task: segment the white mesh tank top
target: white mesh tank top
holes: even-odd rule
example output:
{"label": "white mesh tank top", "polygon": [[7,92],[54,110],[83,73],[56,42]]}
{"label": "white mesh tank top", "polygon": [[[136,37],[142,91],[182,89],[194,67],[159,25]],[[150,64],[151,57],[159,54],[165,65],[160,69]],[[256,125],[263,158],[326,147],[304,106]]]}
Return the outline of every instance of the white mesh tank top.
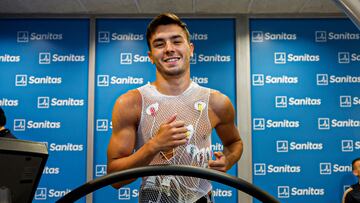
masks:
{"label": "white mesh tank top", "polygon": [[[169,164],[189,165],[203,167],[208,167],[208,161],[211,157],[211,133],[212,129],[208,115],[208,107],[210,92],[209,88],[202,87],[192,82],[187,90],[180,95],[174,96],[164,95],[157,91],[156,87],[149,84],[143,86],[138,89],[142,96],[142,107],[141,118],[138,130],[138,135],[136,145],[136,149],[138,149],[156,134],[161,124],[163,123],[175,113],[177,114],[177,120],[181,120],[185,121],[185,125],[188,130],[187,135],[189,139],[187,144],[175,148],[171,151],[167,152],[162,152],[155,156],[150,165]],[[162,202],[173,203],[184,202],[189,203],[194,202],[209,192],[212,188],[209,181],[197,178],[177,176],[153,176],[143,178],[139,198],[139,202],[155,202],[159,203]]]}

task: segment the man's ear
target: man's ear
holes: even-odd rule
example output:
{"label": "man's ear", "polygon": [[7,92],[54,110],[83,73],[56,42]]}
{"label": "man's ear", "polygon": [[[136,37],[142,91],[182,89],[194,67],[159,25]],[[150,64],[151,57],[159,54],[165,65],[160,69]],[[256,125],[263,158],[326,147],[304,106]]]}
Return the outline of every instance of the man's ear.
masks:
{"label": "man's ear", "polygon": [[354,170],[352,171],[354,176],[359,177],[360,176],[359,171],[360,170]]}
{"label": "man's ear", "polygon": [[193,43],[190,43],[190,57],[193,57],[194,50],[194,46]]}
{"label": "man's ear", "polygon": [[151,51],[148,51],[147,53],[151,63],[154,64],[154,62],[152,56]]}

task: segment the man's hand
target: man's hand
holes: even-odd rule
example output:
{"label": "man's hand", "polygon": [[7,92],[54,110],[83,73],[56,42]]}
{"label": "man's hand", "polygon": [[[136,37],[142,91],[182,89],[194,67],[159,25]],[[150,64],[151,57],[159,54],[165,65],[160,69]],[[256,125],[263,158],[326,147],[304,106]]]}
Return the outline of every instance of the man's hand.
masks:
{"label": "man's hand", "polygon": [[159,151],[167,152],[172,151],[175,147],[186,144],[188,140],[187,139],[186,132],[188,131],[186,127],[185,126],[185,122],[180,120],[176,121],[177,114],[173,114],[167,121],[160,125],[160,127],[158,131],[150,141],[154,144],[156,150]]}
{"label": "man's hand", "polygon": [[220,171],[225,172],[226,172],[227,164],[226,156],[221,152],[214,152],[214,155],[216,159],[214,160],[209,160],[208,164],[209,166],[209,168]]}

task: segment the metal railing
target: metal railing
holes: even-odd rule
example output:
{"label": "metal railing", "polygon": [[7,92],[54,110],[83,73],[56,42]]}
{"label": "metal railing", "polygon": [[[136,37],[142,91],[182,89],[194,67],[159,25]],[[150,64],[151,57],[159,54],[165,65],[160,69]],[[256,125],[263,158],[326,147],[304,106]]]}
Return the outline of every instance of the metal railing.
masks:
{"label": "metal railing", "polygon": [[154,166],[150,166],[135,168],[117,172],[112,173],[101,177],[88,182],[75,189],[64,196],[57,201],[57,203],[65,203],[74,202],[79,199],[92,192],[106,186],[122,181],[130,179],[148,176],[163,175],[175,175],[196,177],[213,181],[227,185],[237,189],[250,195],[263,202],[270,203],[280,203],[279,201],[269,194],[261,189],[248,182],[244,180],[216,170],[198,167],[191,166],[177,165],[166,166],[162,165],[158,165]]}

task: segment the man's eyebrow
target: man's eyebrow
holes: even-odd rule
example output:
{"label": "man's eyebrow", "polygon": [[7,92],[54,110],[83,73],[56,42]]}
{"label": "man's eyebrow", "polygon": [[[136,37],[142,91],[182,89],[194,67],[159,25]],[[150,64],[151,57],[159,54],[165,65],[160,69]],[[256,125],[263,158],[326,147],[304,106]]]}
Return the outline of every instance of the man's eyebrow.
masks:
{"label": "man's eyebrow", "polygon": [[175,35],[170,38],[171,39],[175,39],[182,38],[182,35]]}
{"label": "man's eyebrow", "polygon": [[[183,38],[182,35],[178,34],[180,35],[174,35],[169,38],[172,40],[180,38]],[[166,39],[162,38],[157,38],[153,40],[152,43],[155,43],[160,41],[164,41]]]}

